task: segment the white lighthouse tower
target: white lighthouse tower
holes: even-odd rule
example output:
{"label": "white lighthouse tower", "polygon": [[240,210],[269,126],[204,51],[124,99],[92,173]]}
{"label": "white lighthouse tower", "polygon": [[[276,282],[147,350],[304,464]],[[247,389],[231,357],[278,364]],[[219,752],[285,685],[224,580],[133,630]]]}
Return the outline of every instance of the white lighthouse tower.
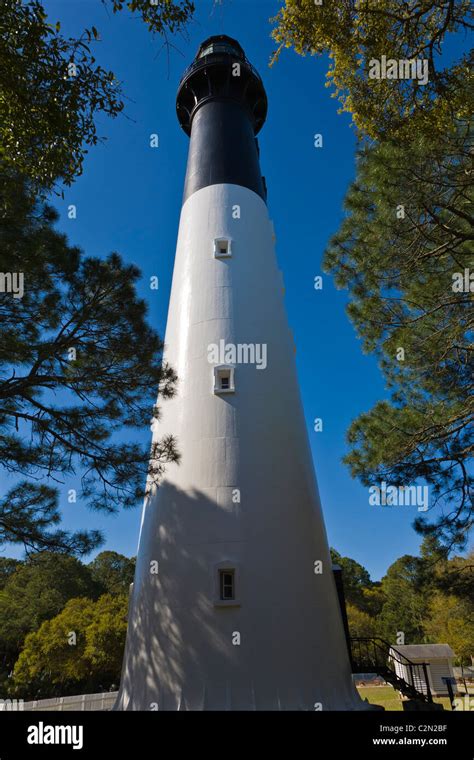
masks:
{"label": "white lighthouse tower", "polygon": [[177,396],[164,402],[157,437],[169,433],[177,437],[183,461],[168,468],[163,484],[148,495],[144,507],[121,685],[116,710],[349,710],[366,708],[353,686],[348,653],[298,387],[293,344],[284,308],[283,286],[275,255],[273,226],[268,215],[265,184],[260,171],[256,136],[266,119],[267,101],[262,81],[237,42],[225,35],[207,39],[181,80],[177,98],[177,118],[191,140],[165,341],[167,359],[179,376]]}

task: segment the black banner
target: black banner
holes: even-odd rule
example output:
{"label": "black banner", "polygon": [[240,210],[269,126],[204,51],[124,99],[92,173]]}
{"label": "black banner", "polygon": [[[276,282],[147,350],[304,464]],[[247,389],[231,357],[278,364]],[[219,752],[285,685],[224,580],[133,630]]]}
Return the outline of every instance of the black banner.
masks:
{"label": "black banner", "polygon": [[185,750],[212,756],[222,752],[227,755],[237,751],[246,755],[256,751],[268,756],[268,751],[289,752],[293,758],[310,752],[310,757],[339,758],[356,753],[362,757],[449,758],[456,760],[471,760],[474,756],[474,712],[407,713],[383,712],[318,712],[310,713],[242,712],[172,713],[158,712],[124,713],[102,712],[0,712],[0,760],[14,760],[25,757],[94,757],[100,755],[122,757],[132,751],[132,758],[139,756],[161,757],[172,750],[175,755]]}

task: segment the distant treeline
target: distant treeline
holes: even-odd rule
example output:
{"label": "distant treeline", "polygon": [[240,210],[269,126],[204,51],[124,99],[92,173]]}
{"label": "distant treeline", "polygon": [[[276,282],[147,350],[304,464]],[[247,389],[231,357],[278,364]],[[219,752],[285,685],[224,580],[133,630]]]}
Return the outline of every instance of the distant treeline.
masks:
{"label": "distant treeline", "polygon": [[[133,580],[135,560],[111,551],[103,551],[89,565],[70,555],[47,552],[36,554],[23,561],[0,557],[0,697],[13,696],[29,699],[113,690],[118,687],[126,634],[129,587]],[[451,644],[459,664],[470,664],[474,653],[474,556],[447,558],[445,550],[432,538],[423,541],[419,557],[406,555],[393,562],[380,582],[373,582],[367,570],[356,561],[331,550],[333,561],[342,567],[350,630],[353,636],[380,636],[394,644],[403,634],[405,643],[439,642]]]}

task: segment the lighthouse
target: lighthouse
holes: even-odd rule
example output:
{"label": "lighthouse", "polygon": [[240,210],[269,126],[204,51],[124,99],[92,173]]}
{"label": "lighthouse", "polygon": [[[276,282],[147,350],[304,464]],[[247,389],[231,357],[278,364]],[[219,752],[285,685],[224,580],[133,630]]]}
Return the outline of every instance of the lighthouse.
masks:
{"label": "lighthouse", "polygon": [[178,375],[176,396],[162,402],[162,417],[153,434],[157,440],[167,433],[177,437],[182,462],[170,465],[159,488],[150,487],[143,508],[135,579],[131,590],[127,639],[117,710],[354,710],[366,708],[353,685],[349,658],[296,374],[294,346],[285,311],[283,281],[276,262],[274,226],[268,215],[266,182],[261,174],[257,136],[267,117],[267,99],[262,80],[237,41],[221,34],[205,40],[180,81],[177,97],[177,120],[190,139],[188,160],[165,339],[165,357]]}

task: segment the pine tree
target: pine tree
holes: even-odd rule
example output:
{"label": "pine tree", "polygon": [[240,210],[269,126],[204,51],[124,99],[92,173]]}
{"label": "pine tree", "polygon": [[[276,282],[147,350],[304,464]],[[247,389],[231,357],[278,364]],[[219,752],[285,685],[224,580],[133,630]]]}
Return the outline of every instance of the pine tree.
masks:
{"label": "pine tree", "polygon": [[346,196],[347,216],[327,249],[325,267],[335,275],[336,285],[348,288],[352,296],[348,311],[367,352],[376,352],[392,396],[390,401],[381,401],[353,422],[347,434],[351,449],[345,461],[365,485],[378,485],[382,480],[403,487],[425,480],[430,489],[430,509],[437,505],[443,509],[436,522],[430,523],[420,514],[414,523],[421,533],[432,533],[444,539],[449,546],[463,545],[473,520],[472,481],[468,468],[473,449],[474,402],[473,398],[472,291],[455,287],[459,276],[474,267],[473,242],[471,135],[465,125],[454,134],[431,140],[421,138],[404,147],[385,141],[359,153],[357,178]]}
{"label": "pine tree", "polygon": [[[391,396],[354,421],[347,434],[351,449],[345,460],[351,470],[366,485],[379,486],[382,479],[399,488],[425,482],[431,490],[429,508],[440,507],[434,522],[421,515],[415,521],[416,530],[444,541],[446,548],[464,547],[473,518],[472,466],[474,409],[473,394],[472,298],[474,293],[472,120],[474,92],[469,66],[470,54],[463,41],[464,33],[473,28],[472,4],[467,0],[406,0],[374,0],[315,4],[312,0],[287,0],[275,20],[274,37],[281,47],[292,47],[300,54],[329,54],[328,83],[355,124],[360,142],[356,179],[346,197],[347,216],[326,250],[325,270],[333,273],[338,286],[349,288],[351,300],[348,311],[366,350],[377,353]],[[425,84],[405,78],[370,78],[370,67],[383,56],[395,59],[427,59],[429,78]],[[458,34],[458,53],[447,64],[441,47],[448,34]]]}
{"label": "pine tree", "polygon": [[0,273],[21,273],[24,277],[22,298],[5,288],[0,294],[0,466],[15,478],[13,487],[0,499],[0,542],[22,543],[29,552],[41,549],[86,553],[102,541],[97,531],[80,531],[72,535],[60,529],[57,482],[68,483],[75,474],[81,479],[73,500],[107,512],[136,505],[143,498],[146,480],[150,486],[158,483],[166,464],[179,460],[176,444],[171,435],[152,443],[151,459],[148,447],[133,442],[133,430],[142,429],[159,416],[159,407],[152,407],[159,386],[162,399],[174,393],[175,372],[162,361],[163,341],[146,322],[146,304],[137,297],[135,286],[140,274],[135,266],[125,265],[117,252],[103,260],[85,256],[53,228],[57,215],[51,207],[35,200],[18,178],[5,172],[0,178],[0,196],[10,199],[2,208],[1,228]]}

